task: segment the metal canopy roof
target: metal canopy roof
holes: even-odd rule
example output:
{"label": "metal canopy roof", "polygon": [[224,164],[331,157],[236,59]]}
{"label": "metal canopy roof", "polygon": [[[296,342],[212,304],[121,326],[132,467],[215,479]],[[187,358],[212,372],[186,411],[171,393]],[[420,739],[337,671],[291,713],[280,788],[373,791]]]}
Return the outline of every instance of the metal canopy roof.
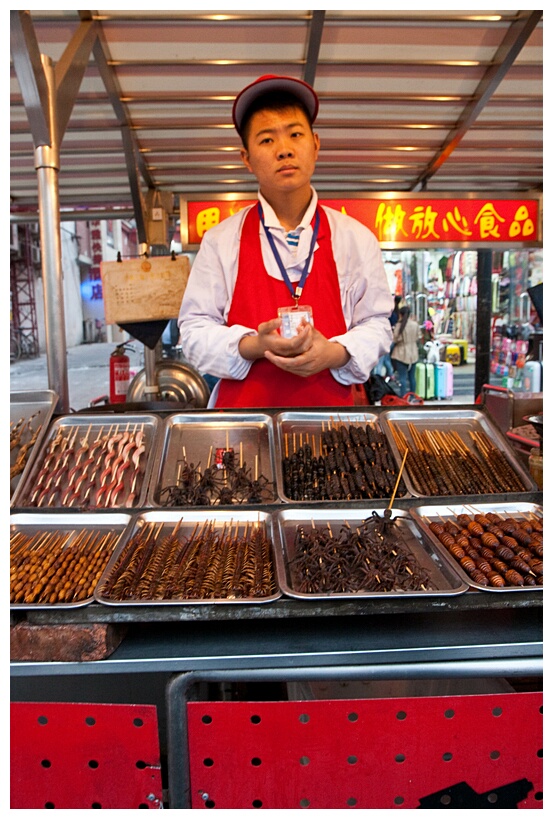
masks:
{"label": "metal canopy roof", "polygon": [[[122,208],[136,213],[137,203],[152,189],[173,194],[177,213],[179,195],[195,198],[256,191],[256,182],[241,163],[238,138],[231,123],[232,98],[249,82],[266,73],[289,74],[312,82],[322,102],[316,126],[322,145],[314,182],[320,193],[395,192],[534,192],[542,190],[543,60],[541,11],[267,11],[37,11],[11,13],[28,16],[40,54],[48,56],[62,77],[70,77],[86,39],[91,36],[77,92],[65,87],[58,92],[62,117],[68,117],[60,148],[59,198],[61,210]],[[31,122],[36,113],[22,94],[16,63],[28,67],[37,56],[29,51],[28,41],[12,32],[11,99],[11,213],[37,212],[38,196]]]}

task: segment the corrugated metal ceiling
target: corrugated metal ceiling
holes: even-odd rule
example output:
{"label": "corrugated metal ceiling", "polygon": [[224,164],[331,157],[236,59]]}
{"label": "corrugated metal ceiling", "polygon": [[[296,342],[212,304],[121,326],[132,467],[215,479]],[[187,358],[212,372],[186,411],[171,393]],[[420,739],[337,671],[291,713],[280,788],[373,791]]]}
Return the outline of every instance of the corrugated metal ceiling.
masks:
{"label": "corrugated metal ceiling", "polygon": [[[231,124],[232,99],[242,87],[266,72],[291,74],[313,83],[322,104],[316,125],[322,147],[313,184],[323,193],[401,191],[500,193],[542,191],[543,60],[541,12],[523,11],[271,11],[29,11],[39,52],[57,63],[74,60],[69,47],[92,20],[96,38],[61,142],[59,184],[61,208],[136,208],[136,189],[141,197],[151,188],[174,194],[192,197],[256,191],[256,184],[240,161],[238,138]],[[11,211],[36,210],[38,197],[29,111],[13,64],[29,58],[28,47],[12,35],[11,100]]]}

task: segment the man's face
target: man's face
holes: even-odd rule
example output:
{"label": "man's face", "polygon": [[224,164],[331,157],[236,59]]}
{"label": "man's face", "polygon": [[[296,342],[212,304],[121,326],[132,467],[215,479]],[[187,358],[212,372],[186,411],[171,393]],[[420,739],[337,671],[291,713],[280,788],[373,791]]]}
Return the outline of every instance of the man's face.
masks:
{"label": "man's face", "polygon": [[241,149],[242,158],[248,170],[254,174],[259,182],[261,193],[270,201],[272,195],[309,188],[319,150],[319,136],[313,133],[304,112],[299,108],[291,107],[280,111],[262,110],[255,113],[250,120],[247,141],[247,149]]}

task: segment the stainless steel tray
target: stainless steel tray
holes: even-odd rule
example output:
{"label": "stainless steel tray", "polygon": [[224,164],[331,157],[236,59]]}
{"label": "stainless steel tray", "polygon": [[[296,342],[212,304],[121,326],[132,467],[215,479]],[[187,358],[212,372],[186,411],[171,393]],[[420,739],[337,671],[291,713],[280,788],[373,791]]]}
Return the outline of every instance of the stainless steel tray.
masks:
{"label": "stainless steel tray", "polygon": [[[435,588],[422,588],[417,590],[309,592],[300,589],[301,581],[294,576],[291,563],[297,556],[295,543],[297,526],[306,528],[330,526],[334,537],[338,535],[342,526],[347,523],[354,530],[373,514],[373,510],[351,510],[329,509],[304,510],[296,508],[289,508],[275,513],[277,570],[280,588],[286,595],[304,600],[377,598],[388,597],[426,597],[458,595],[468,590],[468,586],[448,560],[444,559],[440,551],[435,550],[429,541],[422,536],[407,512],[393,510],[392,517],[397,518],[402,540],[413,555],[419,567],[424,571]],[[335,577],[339,566],[335,561],[328,567]],[[382,518],[385,509],[374,510]]]}
{"label": "stainless steel tray", "polygon": [[[376,424],[381,428],[378,415],[374,413],[347,411],[339,414],[321,411],[287,411],[278,413],[274,418],[276,439],[277,487],[279,497],[284,503],[358,501],[362,503],[368,500],[391,497],[399,471],[397,455],[388,445],[388,440],[382,430],[382,434],[392,467],[384,476],[386,483],[382,492],[377,491],[377,486],[369,488],[361,465],[361,484],[356,487],[347,487],[341,484],[336,484],[332,492],[328,492],[319,479],[322,475],[318,476],[315,487],[313,487],[313,478],[309,475],[303,484],[300,476],[295,488],[292,483],[293,468],[289,458],[303,454],[308,443],[312,453],[317,458],[325,452],[321,449],[322,436],[328,432],[330,427],[359,426],[363,428],[368,424]],[[334,481],[340,472],[348,472],[355,479],[355,469],[347,465],[338,470],[325,458],[328,468],[321,471],[329,475],[335,474]],[[399,485],[396,497],[404,497],[409,494],[403,481]],[[371,469],[375,462],[374,458],[371,462]]]}
{"label": "stainless steel tray", "polygon": [[[208,512],[157,510],[140,514],[134,519],[132,528],[124,542],[114,554],[100,579],[94,597],[100,603],[113,606],[176,605],[266,603],[280,598],[274,562],[273,529],[271,517],[268,513],[242,509],[238,510],[216,510]],[[258,528],[268,541],[269,555],[262,553],[258,559],[248,545],[245,550],[237,543],[244,535],[249,539]],[[186,545],[196,543],[203,526],[226,539],[200,553]],[[232,586],[234,590],[223,596],[216,596]],[[125,592],[114,586],[118,579]],[[145,537],[149,538],[150,551],[145,545]],[[245,557],[253,562],[242,563]],[[181,572],[178,576],[175,570],[181,568]],[[141,535],[142,543],[136,543]]]}
{"label": "stainless steel tray", "polygon": [[[204,413],[173,414],[165,419],[148,489],[148,505],[155,508],[189,508],[197,506],[235,506],[254,503],[272,504],[277,501],[274,460],[274,436],[271,416],[259,413],[226,413],[222,414]],[[224,452],[230,450],[235,468],[224,469]],[[244,481],[237,484],[237,479],[244,477]]]}
{"label": "stainless steel tray", "polygon": [[[29,584],[27,596],[34,596],[35,602],[10,602],[10,609],[61,609],[83,607],[93,601],[92,585],[96,582],[116,548],[125,536],[125,531],[131,519],[131,515],[111,512],[103,514],[79,514],[47,512],[14,513],[10,519],[10,540],[13,547],[10,551],[12,571],[19,567],[11,585],[11,593],[22,581]],[[40,595],[39,584],[45,582],[48,577],[52,578],[55,572],[55,559],[59,556],[68,563],[60,568],[59,582],[55,580],[54,601],[50,602]],[[85,597],[77,588],[83,576],[78,563],[83,556],[89,560],[85,563],[93,574],[89,579]],[[61,599],[63,586],[74,576],[73,586],[67,587],[67,597],[72,589],[73,596],[81,599],[65,601]],[[16,557],[15,544],[19,535],[25,539],[21,549],[21,561]],[[28,547],[29,538],[35,538],[32,552]],[[42,538],[40,544],[35,543],[38,537]]]}
{"label": "stainless steel tray", "polygon": [[[10,478],[10,495],[12,499],[18,486],[24,483],[30,470],[33,458],[39,450],[42,442],[47,433],[48,427],[58,401],[58,396],[54,391],[48,390],[41,391],[22,391],[10,393],[10,427],[22,423],[24,430],[18,446],[10,451],[10,467],[14,467],[21,450],[21,446],[27,446],[28,455],[23,470],[12,478]],[[31,446],[32,438],[36,435],[34,442]]]}
{"label": "stainless steel tray", "polygon": [[[100,415],[73,414],[55,419],[35,458],[26,480],[17,489],[11,505],[23,508],[82,509],[89,511],[123,508],[138,508],[144,506],[158,433],[161,423],[157,416],[148,414]],[[52,462],[48,461],[49,449],[58,436],[67,444],[62,461],[56,460],[63,444],[56,448]],[[122,450],[119,462],[119,448],[125,442],[121,440],[114,443],[116,435],[131,435],[126,460]],[[109,493],[109,487],[118,483],[121,487],[118,494]],[[88,449],[80,455],[79,451],[86,442]],[[54,486],[58,491],[53,494]]]}
{"label": "stainless steel tray", "polygon": [[[536,491],[538,487],[518,461],[507,440],[485,415],[477,410],[445,409],[390,410],[383,412],[379,417],[396,458],[400,460],[400,453],[392,429],[396,430],[407,439],[410,449],[413,445],[410,424],[418,435],[426,431],[446,435],[454,431],[459,435],[462,441],[473,455],[477,454],[477,449],[471,436],[477,433],[485,435],[498,452],[502,453],[508,465],[520,483],[521,488],[514,490],[498,488],[489,492],[471,491],[470,475],[476,474],[472,466],[468,471],[468,476],[464,488],[459,486],[453,491],[446,491],[447,487],[444,483],[435,492],[425,492],[419,488],[413,475],[414,464],[408,455],[405,466],[405,482],[413,496],[421,498],[435,496],[459,496],[481,494],[502,494],[512,491]],[[457,459],[452,465],[444,465],[441,475],[449,476],[455,475],[459,481],[461,459]],[[478,455],[478,463],[485,466],[488,461]],[[422,457],[419,462],[423,471],[427,459]]]}
{"label": "stainless steel tray", "polygon": [[419,506],[409,509],[410,514],[420,530],[432,542],[433,546],[471,588],[479,589],[483,591],[503,593],[524,592],[542,592],[543,586],[512,586],[496,587],[491,584],[487,586],[480,582],[476,582],[460,565],[429,527],[432,522],[443,523],[444,520],[454,520],[459,514],[466,513],[472,516],[478,513],[485,515],[490,512],[503,516],[521,518],[526,514],[535,515],[543,518],[543,510],[541,506],[531,503],[520,502],[506,503],[478,503],[462,504],[456,502],[443,506]]}

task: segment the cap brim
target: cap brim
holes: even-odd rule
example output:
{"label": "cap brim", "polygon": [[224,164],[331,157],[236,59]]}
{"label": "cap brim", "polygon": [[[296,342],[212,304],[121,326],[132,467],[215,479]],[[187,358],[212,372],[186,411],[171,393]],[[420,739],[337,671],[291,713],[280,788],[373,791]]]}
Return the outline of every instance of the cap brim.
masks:
{"label": "cap brim", "polygon": [[269,92],[276,92],[280,91],[287,92],[295,96],[304,105],[310,116],[311,123],[315,120],[318,112],[319,104],[318,98],[311,86],[301,80],[289,77],[279,76],[272,76],[265,78],[260,78],[242,90],[235,100],[232,113],[233,121],[237,131],[241,131],[244,118],[249,108],[258,97]]}

